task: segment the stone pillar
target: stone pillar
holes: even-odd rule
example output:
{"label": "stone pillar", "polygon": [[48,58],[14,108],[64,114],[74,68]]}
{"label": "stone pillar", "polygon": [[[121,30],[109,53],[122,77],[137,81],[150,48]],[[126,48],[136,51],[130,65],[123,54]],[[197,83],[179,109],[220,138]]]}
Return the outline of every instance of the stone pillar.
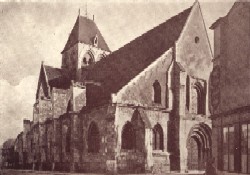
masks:
{"label": "stone pillar", "polygon": [[40,122],[39,127],[39,156],[40,154],[39,159],[39,164],[38,167],[39,165],[38,169],[40,170],[43,170],[45,162],[46,162],[46,137],[47,139],[46,134],[46,124],[44,123],[41,124]]}
{"label": "stone pillar", "polygon": [[152,129],[150,128],[146,128],[145,131],[145,145],[146,157],[147,155],[146,159],[145,168],[146,173],[151,173],[153,165],[152,147]]}
{"label": "stone pillar", "polygon": [[56,118],[54,119],[53,130],[53,153],[52,160],[54,165],[52,165],[52,170],[58,170],[59,167],[60,169],[61,157],[61,148],[62,150],[61,146],[62,142],[61,137],[61,124],[60,119]]}
{"label": "stone pillar", "polygon": [[187,167],[187,159],[188,155],[187,146],[187,139],[185,131],[185,129],[183,128],[185,124],[182,122],[186,122],[184,121],[180,121],[179,137],[180,143],[179,141],[180,157],[180,172],[186,172],[188,168]]}
{"label": "stone pillar", "polygon": [[78,116],[78,113],[72,113],[74,112],[70,113],[71,125],[71,151],[70,149],[71,156],[71,160],[70,171],[72,172],[76,172],[78,168],[77,167],[78,164],[80,160],[80,154],[81,156],[80,150],[82,145],[80,137],[82,132],[81,131],[81,124],[80,120]]}

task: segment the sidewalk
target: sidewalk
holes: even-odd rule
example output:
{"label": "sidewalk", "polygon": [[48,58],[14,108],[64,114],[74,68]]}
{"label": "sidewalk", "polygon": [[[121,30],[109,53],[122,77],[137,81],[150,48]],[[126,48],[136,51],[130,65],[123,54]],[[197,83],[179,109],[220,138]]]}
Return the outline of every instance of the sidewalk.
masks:
{"label": "sidewalk", "polygon": [[[0,170],[0,175],[107,175],[105,174],[87,173],[72,173],[62,172],[42,171],[24,170],[4,169],[6,170]],[[163,175],[203,175],[206,173],[203,171],[190,171],[187,173],[180,173],[178,172],[166,173]],[[140,174],[143,175],[154,175],[152,174]],[[127,175],[133,175],[131,174],[124,174]],[[132,174],[135,175],[141,175],[139,174]]]}
{"label": "sidewalk", "polygon": [[[7,169],[3,170],[0,170],[0,175],[96,175],[98,174],[82,173],[67,173],[59,172],[45,171],[41,171],[25,170],[18,170]],[[99,174],[97,175],[101,175],[103,174]]]}

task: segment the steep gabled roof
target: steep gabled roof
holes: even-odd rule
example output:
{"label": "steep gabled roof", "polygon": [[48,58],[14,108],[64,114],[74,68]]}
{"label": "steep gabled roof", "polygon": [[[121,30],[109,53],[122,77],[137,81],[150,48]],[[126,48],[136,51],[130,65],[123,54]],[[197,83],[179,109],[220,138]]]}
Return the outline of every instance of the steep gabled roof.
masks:
{"label": "steep gabled roof", "polygon": [[124,46],[118,50],[112,53],[95,64],[89,72],[88,71],[87,79],[99,82],[103,85],[105,91],[107,91],[110,93],[115,93],[117,92],[132,79],[141,72],[164,53],[172,47],[174,46],[181,33],[184,26],[192,8],[192,6],[177,15],[173,17],[137,38]]}
{"label": "steep gabled roof", "polygon": [[44,69],[47,77],[48,82],[51,87],[55,87],[65,89],[69,88],[70,84],[69,72],[66,69],[54,68],[50,66],[46,65],[44,65]]}
{"label": "steep gabled roof", "polygon": [[67,50],[75,44],[79,42],[91,45],[93,45],[93,42],[96,35],[98,38],[98,42],[97,47],[103,50],[110,52],[110,50],[94,21],[82,16],[78,16],[74,26],[69,37],[67,42],[62,52],[62,53]]}
{"label": "steep gabled roof", "polygon": [[49,96],[49,87],[54,87],[62,89],[68,89],[70,86],[70,80],[68,71],[63,69],[58,68],[54,68],[50,66],[46,65],[45,65],[42,63],[39,77],[37,90],[36,97],[37,99],[38,97],[39,90],[41,83],[45,94],[45,96]]}

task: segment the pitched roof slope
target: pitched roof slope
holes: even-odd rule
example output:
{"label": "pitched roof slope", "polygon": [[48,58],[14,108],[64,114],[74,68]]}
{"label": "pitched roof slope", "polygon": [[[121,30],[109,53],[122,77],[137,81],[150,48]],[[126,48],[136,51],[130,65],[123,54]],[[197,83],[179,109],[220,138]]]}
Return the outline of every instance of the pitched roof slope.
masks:
{"label": "pitched roof slope", "polygon": [[64,89],[69,88],[70,84],[70,79],[68,75],[69,74],[67,70],[62,69],[58,68],[54,68],[50,66],[46,65],[44,65],[45,73],[47,77],[48,82],[51,87],[55,87]]}
{"label": "pitched roof slope", "polygon": [[118,50],[112,53],[95,64],[92,68],[88,73],[87,79],[96,81],[102,83],[105,90],[111,93],[115,93],[117,92],[132,79],[141,72],[164,53],[169,49],[174,46],[175,42],[179,37],[189,15],[192,8],[192,6],[177,15],[173,17],[142,35],[137,38],[124,46]]}
{"label": "pitched roof slope", "polygon": [[94,37],[97,35],[98,39],[98,43],[97,47],[101,48],[103,50],[111,52],[108,46],[98,28],[94,21],[82,16],[78,16],[74,26],[69,37],[67,42],[62,52],[62,53],[67,50],[75,44],[79,42],[91,45],[93,44]]}
{"label": "pitched roof slope", "polygon": [[[55,87],[61,89],[68,89],[70,86],[70,80],[68,71],[63,69],[56,68],[50,67],[52,66],[44,65],[42,62],[39,78],[38,85],[36,94],[36,98],[38,98],[39,91],[40,85],[42,85],[45,96],[49,96],[49,93],[48,86],[53,87]],[[48,85],[46,80],[46,79],[48,80]]]}

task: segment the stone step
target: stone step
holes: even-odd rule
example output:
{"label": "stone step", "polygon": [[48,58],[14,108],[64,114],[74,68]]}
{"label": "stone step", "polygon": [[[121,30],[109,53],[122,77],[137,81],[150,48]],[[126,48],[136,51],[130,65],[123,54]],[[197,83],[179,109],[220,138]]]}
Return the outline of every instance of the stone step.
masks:
{"label": "stone step", "polygon": [[184,172],[180,172],[174,171],[167,173],[164,174],[167,175],[205,175],[205,171],[191,170],[193,171]]}

